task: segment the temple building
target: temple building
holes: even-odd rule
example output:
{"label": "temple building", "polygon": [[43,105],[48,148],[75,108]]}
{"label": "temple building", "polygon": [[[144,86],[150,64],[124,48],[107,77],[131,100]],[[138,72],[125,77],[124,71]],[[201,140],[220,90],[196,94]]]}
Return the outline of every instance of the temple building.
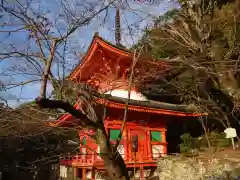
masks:
{"label": "temple building", "polygon": [[[178,128],[178,123],[184,120],[190,121],[197,117],[206,115],[206,113],[199,113],[191,106],[166,103],[150,100],[139,91],[139,84],[144,84],[153,80],[156,75],[160,75],[166,73],[168,69],[168,64],[160,60],[155,61],[149,57],[140,56],[137,60],[134,53],[121,46],[121,31],[119,6],[116,4],[115,29],[115,35],[116,45],[107,42],[96,33],[85,55],[78,65],[69,76],[70,80],[76,83],[86,83],[105,96],[97,99],[97,104],[102,106],[106,110],[104,114],[104,125],[111,143],[115,144],[121,131],[126,107],[128,107],[126,122],[124,125],[122,138],[118,147],[118,151],[122,156],[129,171],[131,177],[138,179],[147,179],[154,176],[159,158],[168,155],[168,146],[175,141],[175,136],[167,136],[168,124],[172,123]],[[81,142],[79,154],[74,156],[62,157],[60,161],[60,175],[62,179],[70,178],[75,179],[104,179],[105,172],[104,167],[104,163],[99,154],[99,147],[86,130],[79,130],[79,137]],[[76,120],[71,114],[65,114],[52,124],[52,126],[64,126]],[[73,107],[80,109],[79,105],[77,102]],[[134,72],[134,78],[130,79],[132,72]]]}
{"label": "temple building", "polygon": [[[168,122],[175,122],[194,118],[205,114],[196,112],[189,105],[180,105],[158,102],[150,100],[141,93],[134,82],[132,86],[129,101],[128,98],[129,86],[129,75],[133,59],[133,53],[127,50],[118,47],[104,40],[96,33],[86,54],[80,63],[70,75],[68,78],[76,83],[85,83],[90,85],[96,89],[100,93],[105,94],[104,98],[98,98],[97,102],[107,109],[104,124],[112,144],[116,143],[118,137],[121,130],[125,107],[128,99],[128,114],[127,119],[118,150],[122,156],[129,170],[130,175],[136,178],[144,179],[153,175],[156,168],[158,159],[168,154],[168,143],[166,139],[167,129]],[[63,157],[60,162],[61,168],[61,177],[67,177],[66,170],[71,167],[75,171],[75,176],[81,179],[99,179],[104,173],[104,163],[98,153],[99,149],[98,145],[89,137],[87,132],[83,130],[79,130],[79,137],[82,143],[80,146],[80,153],[75,156]],[[142,76],[151,69],[163,74],[167,68],[166,64],[160,61],[146,60],[141,61],[142,63],[137,63],[134,71],[136,76]],[[65,114],[53,123],[54,126],[61,126],[66,122],[71,122],[75,118],[69,114]],[[132,146],[134,140],[138,146],[133,150]],[[79,108],[77,103],[74,108]]]}

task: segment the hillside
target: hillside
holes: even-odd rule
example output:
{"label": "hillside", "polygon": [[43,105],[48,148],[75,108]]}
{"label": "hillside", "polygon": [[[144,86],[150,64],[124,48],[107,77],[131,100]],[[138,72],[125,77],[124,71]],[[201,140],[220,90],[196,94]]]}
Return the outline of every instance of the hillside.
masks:
{"label": "hillside", "polygon": [[216,130],[221,132],[227,127],[231,126],[237,128],[238,135],[240,132],[239,123],[240,77],[239,69],[240,45],[240,26],[239,22],[240,18],[239,14],[238,2],[232,1],[215,1],[211,4],[212,1],[181,1],[181,8],[177,11],[170,12],[165,16],[161,16],[155,23],[155,27],[148,29],[140,42],[139,40],[138,46],[144,46],[144,53],[151,54],[155,59],[167,61],[171,68],[169,72],[162,77],[158,77],[149,85],[143,88],[142,91],[146,95],[158,100],[167,102],[171,101],[180,104],[195,104],[201,107],[199,111],[204,111],[209,114],[208,121],[204,119],[201,120],[203,127],[206,131]]}

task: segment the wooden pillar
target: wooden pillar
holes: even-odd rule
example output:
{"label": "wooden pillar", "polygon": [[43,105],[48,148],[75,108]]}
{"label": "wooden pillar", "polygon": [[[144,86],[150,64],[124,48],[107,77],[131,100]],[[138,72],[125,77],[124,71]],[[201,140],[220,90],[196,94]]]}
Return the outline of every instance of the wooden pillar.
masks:
{"label": "wooden pillar", "polygon": [[157,169],[157,167],[152,167],[151,166],[150,171],[149,175],[145,178],[148,179],[152,179],[154,176],[154,174]]}
{"label": "wooden pillar", "polygon": [[166,128],[162,133],[163,133],[163,143],[165,143],[164,148],[164,152],[165,154],[163,156],[167,155],[167,148],[166,135],[166,130],[167,132]]}
{"label": "wooden pillar", "polygon": [[78,176],[77,172],[77,168],[75,167],[73,167],[73,180],[77,180],[77,174]]}
{"label": "wooden pillar", "polygon": [[127,155],[128,153],[127,154],[128,150],[128,148],[127,144],[128,146],[127,140],[128,142],[127,131],[127,127],[125,126],[123,133],[123,139],[124,153],[124,160],[127,160],[128,159]]}
{"label": "wooden pillar", "polygon": [[131,139],[131,129],[128,129],[128,134],[127,135],[129,144],[128,142],[128,155],[127,160],[132,160],[133,159],[132,155],[131,146],[132,145],[131,142],[132,144]]}
{"label": "wooden pillar", "polygon": [[86,180],[86,168],[83,168],[82,171],[82,180]]}
{"label": "wooden pillar", "polygon": [[93,166],[92,170],[91,179],[94,180],[95,180],[95,168]]}
{"label": "wooden pillar", "polygon": [[140,167],[140,180],[143,180],[144,178],[144,166],[142,164]]}
{"label": "wooden pillar", "polygon": [[147,135],[146,140],[147,138],[148,151],[147,149],[148,153],[148,157],[151,161],[152,157],[152,148],[151,143],[150,130],[147,130]]}
{"label": "wooden pillar", "polygon": [[165,143],[166,143],[166,129],[164,127],[164,130],[162,132],[162,142]]}

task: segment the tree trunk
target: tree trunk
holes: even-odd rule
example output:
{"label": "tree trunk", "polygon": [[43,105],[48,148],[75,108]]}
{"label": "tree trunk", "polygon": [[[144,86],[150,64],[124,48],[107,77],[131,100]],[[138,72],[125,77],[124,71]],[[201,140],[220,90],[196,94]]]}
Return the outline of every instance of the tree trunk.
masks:
{"label": "tree trunk", "polygon": [[58,109],[62,109],[71,114],[78,119],[79,119],[79,123],[86,127],[89,126],[95,129],[96,131],[96,141],[100,148],[100,155],[104,161],[105,168],[109,176],[112,180],[129,180],[128,170],[122,157],[119,153],[118,151],[113,152],[113,148],[114,149],[109,140],[105,130],[104,125],[102,121],[94,122],[91,120],[84,114],[76,109],[68,103],[62,101],[56,100],[51,100],[43,98],[38,98],[37,97],[36,102],[39,106],[43,108]]}
{"label": "tree trunk", "polygon": [[104,161],[105,168],[110,178],[115,180],[129,180],[128,169],[127,171],[126,165],[122,157],[118,151],[113,152],[114,148],[113,147],[110,143],[104,130],[98,129],[96,132],[97,144],[99,145],[100,149],[100,155]]}
{"label": "tree trunk", "polygon": [[209,140],[207,130],[205,126],[203,121],[201,121],[202,127],[203,127],[205,136],[208,144],[208,148],[211,148],[211,144]]}

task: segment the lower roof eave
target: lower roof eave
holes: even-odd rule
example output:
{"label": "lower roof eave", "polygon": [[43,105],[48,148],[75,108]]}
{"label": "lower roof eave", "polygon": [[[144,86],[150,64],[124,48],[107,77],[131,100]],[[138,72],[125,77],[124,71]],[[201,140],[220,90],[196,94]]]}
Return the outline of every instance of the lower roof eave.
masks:
{"label": "lower roof eave", "polygon": [[[186,107],[186,112],[176,110],[177,108],[182,109],[188,105],[174,105],[167,103],[157,103],[154,101],[145,102],[141,102],[134,100],[129,100],[128,106],[128,110],[132,111],[148,113],[154,114],[158,114],[174,116],[193,117],[207,116],[208,114],[209,113],[195,112],[187,112],[187,108]],[[113,97],[115,98],[99,98],[97,99],[97,103],[101,104],[107,107],[110,107],[118,109],[125,109],[126,105],[125,100],[122,100],[122,98],[117,98]],[[72,121],[73,117],[71,114],[63,114],[57,121],[51,122],[49,124],[50,126],[55,127],[65,126],[74,125]],[[74,108],[79,109],[78,104],[77,102],[74,106]],[[155,107],[150,107],[151,105],[152,103]],[[148,105],[144,107],[144,103]],[[170,107],[170,110],[165,108]],[[141,104],[139,105],[134,105],[136,104]],[[158,106],[159,108],[156,107]]]}
{"label": "lower roof eave", "polygon": [[[194,117],[207,116],[208,114],[209,113],[193,112],[185,112],[181,111],[173,110],[158,108],[149,107],[137,105],[133,105],[133,103],[128,103],[128,110],[132,111],[141,112],[156,114],[170,115],[175,116],[187,116]],[[104,99],[99,98],[97,101],[98,103],[103,105],[107,107],[110,107],[118,109],[125,109],[126,105],[125,103],[117,102]],[[137,100],[131,100],[131,102],[135,101]],[[168,103],[164,103],[164,105],[166,104]]]}

